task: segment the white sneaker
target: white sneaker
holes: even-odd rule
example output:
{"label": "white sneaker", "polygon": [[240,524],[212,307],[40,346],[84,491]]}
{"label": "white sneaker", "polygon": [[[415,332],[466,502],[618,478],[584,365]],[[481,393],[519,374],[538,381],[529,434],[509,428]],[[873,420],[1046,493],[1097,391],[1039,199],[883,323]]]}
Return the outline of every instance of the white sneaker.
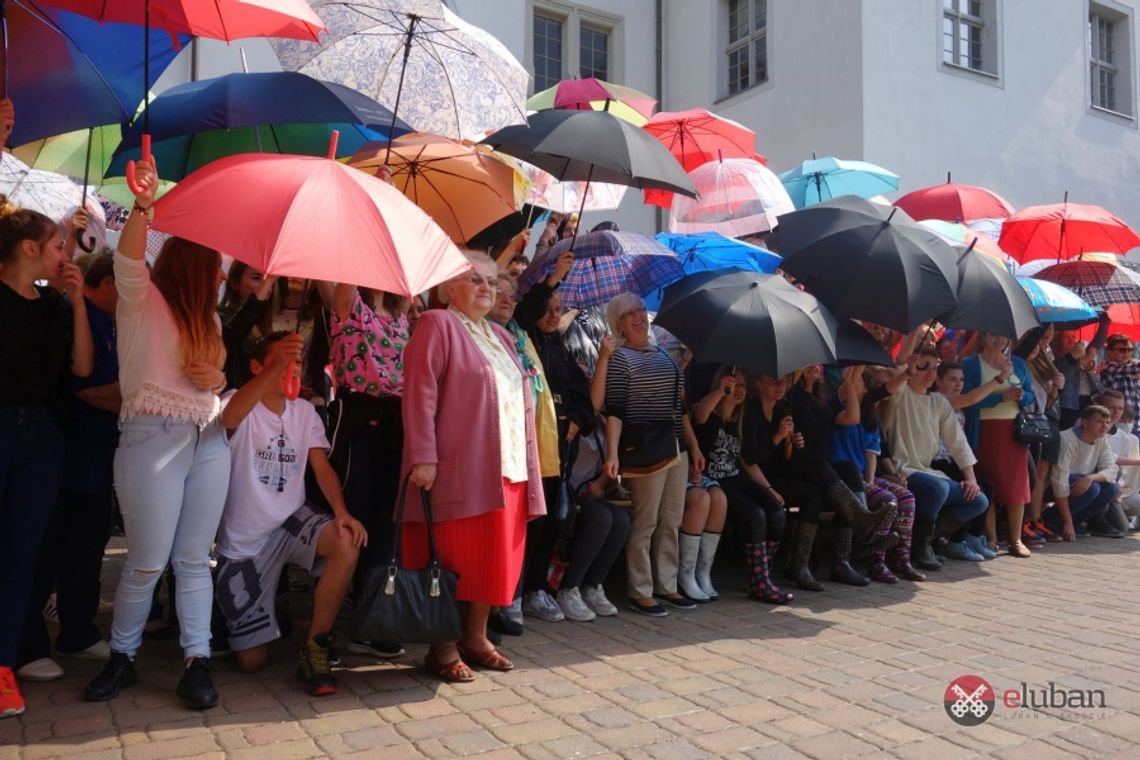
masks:
{"label": "white sneaker", "polygon": [[578,588],[561,589],[556,596],[556,602],[566,617],[571,620],[581,622],[586,622],[594,620],[596,615],[583,601]]}
{"label": "white sneaker", "polygon": [[86,649],[71,653],[61,653],[66,657],[77,659],[93,660],[98,661],[109,661],[111,657],[111,649],[107,640],[100,640]]}
{"label": "white sneaker", "polygon": [[530,613],[547,622],[559,622],[565,619],[563,611],[545,590],[526,593],[524,601],[524,608],[526,612]]}
{"label": "white sneaker", "polygon": [[618,614],[618,609],[609,601],[604,592],[603,588],[600,585],[595,587],[587,586],[582,586],[581,595],[583,602],[599,616],[613,616]]}
{"label": "white sneaker", "polygon": [[522,596],[514,599],[509,607],[503,608],[503,612],[510,621],[519,625],[524,625],[523,604]]}
{"label": "white sneaker", "polygon": [[64,672],[60,665],[50,658],[41,658],[28,663],[16,671],[16,676],[22,680],[36,682],[48,682],[57,680],[63,677]]}

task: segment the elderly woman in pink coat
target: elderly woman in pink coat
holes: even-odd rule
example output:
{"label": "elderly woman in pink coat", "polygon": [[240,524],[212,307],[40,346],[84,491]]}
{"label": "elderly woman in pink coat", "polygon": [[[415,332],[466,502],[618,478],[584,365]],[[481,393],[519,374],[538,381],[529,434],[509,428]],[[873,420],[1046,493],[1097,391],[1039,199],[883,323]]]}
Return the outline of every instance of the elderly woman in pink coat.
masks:
{"label": "elderly woman in pink coat", "polygon": [[[514,665],[487,640],[486,627],[491,607],[511,605],[521,572],[528,520],[545,514],[531,393],[511,338],[505,330],[485,318],[496,302],[497,268],[485,254],[469,252],[472,269],[443,285],[450,307],[424,312],[404,353],[404,468],[413,484],[431,492],[436,542],[442,565],[458,573],[457,598],[467,606],[461,641],[432,644],[424,663],[427,668],[447,682],[473,681],[474,676],[468,664],[505,672]],[[410,564],[426,562],[426,541],[418,495],[410,488],[405,508],[404,552]]]}

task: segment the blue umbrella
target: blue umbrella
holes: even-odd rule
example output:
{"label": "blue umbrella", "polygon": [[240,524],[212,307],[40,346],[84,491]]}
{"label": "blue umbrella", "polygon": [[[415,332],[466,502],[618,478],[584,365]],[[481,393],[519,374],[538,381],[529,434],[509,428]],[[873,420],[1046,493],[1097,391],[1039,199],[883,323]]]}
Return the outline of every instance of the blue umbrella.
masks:
{"label": "blue umbrella", "polygon": [[[239,153],[256,152],[325,155],[332,130],[339,130],[338,156],[350,155],[370,140],[383,140],[412,131],[410,126],[397,118],[393,124],[392,112],[375,100],[339,83],[321,81],[295,72],[268,72],[264,73],[237,73],[175,86],[154,99],[149,106],[149,133],[153,141],[152,150],[164,179],[178,180],[209,161]],[[127,160],[139,158],[144,125],[139,120],[125,131],[106,176],[122,175]]]}
{"label": "blue umbrella", "polygon": [[[677,253],[686,275],[707,271],[716,271],[733,268],[761,273],[774,273],[782,261],[780,256],[766,249],[712,231],[688,234],[669,233],[663,232],[656,235],[658,241]],[[661,301],[663,290],[659,289],[645,296],[649,310],[657,310]]]}
{"label": "blue umbrella", "polygon": [[[129,121],[141,99],[140,82],[143,77],[142,28],[128,24],[99,22],[69,12],[46,8],[20,0],[0,0],[0,10],[6,33],[4,55],[0,62],[6,95],[14,101],[18,115],[10,144],[20,145],[42,138],[86,128]],[[150,32],[150,87],[190,37],[158,30]]]}
{"label": "blue umbrella", "polygon": [[816,159],[813,154],[813,159],[803,162],[797,167],[779,174],[779,178],[784,185],[798,210],[835,196],[852,195],[868,198],[898,189],[899,176],[881,167],[867,162],[827,157]]}
{"label": "blue umbrella", "polygon": [[1016,279],[1028,296],[1042,324],[1057,323],[1087,323],[1098,320],[1098,312],[1073,291],[1061,285],[1048,281],[1025,277],[1017,277]]}

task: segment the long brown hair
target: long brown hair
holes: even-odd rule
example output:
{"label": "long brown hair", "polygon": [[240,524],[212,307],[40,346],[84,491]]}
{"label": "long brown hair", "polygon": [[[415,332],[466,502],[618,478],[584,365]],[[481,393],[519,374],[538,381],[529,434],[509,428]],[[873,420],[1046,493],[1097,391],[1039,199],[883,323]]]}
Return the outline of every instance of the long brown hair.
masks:
{"label": "long brown hair", "polygon": [[204,362],[220,368],[224,362],[226,351],[216,322],[217,276],[220,265],[220,254],[213,249],[179,238],[170,238],[164,243],[151,272],[151,279],[169,307],[178,330],[179,354],[183,367],[195,362]]}

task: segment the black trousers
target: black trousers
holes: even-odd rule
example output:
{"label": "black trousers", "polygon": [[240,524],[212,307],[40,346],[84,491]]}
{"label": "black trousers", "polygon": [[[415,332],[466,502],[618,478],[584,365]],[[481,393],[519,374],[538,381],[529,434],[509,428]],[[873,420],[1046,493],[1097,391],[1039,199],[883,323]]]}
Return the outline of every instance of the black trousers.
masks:
{"label": "black trousers", "polygon": [[607,502],[579,496],[580,511],[575,524],[575,535],[571,546],[570,561],[562,580],[561,587],[568,589],[582,586],[598,586],[603,584],[626,543],[630,530],[630,512]]}
{"label": "black trousers", "polygon": [[391,557],[394,544],[394,509],[401,483],[402,429],[399,436],[394,435],[392,430],[367,424],[353,435],[348,460],[347,472],[338,473],[342,479],[344,500],[349,513],[363,524],[368,534],[368,545],[362,548],[354,575],[353,586],[354,597],[360,593],[369,568],[386,564]]}
{"label": "black trousers", "polygon": [[742,472],[733,477],[719,479],[718,483],[726,495],[729,515],[732,520],[745,528],[748,543],[758,544],[767,541],[780,541],[783,534],[786,516],[784,508],[778,504],[768,491]]}

